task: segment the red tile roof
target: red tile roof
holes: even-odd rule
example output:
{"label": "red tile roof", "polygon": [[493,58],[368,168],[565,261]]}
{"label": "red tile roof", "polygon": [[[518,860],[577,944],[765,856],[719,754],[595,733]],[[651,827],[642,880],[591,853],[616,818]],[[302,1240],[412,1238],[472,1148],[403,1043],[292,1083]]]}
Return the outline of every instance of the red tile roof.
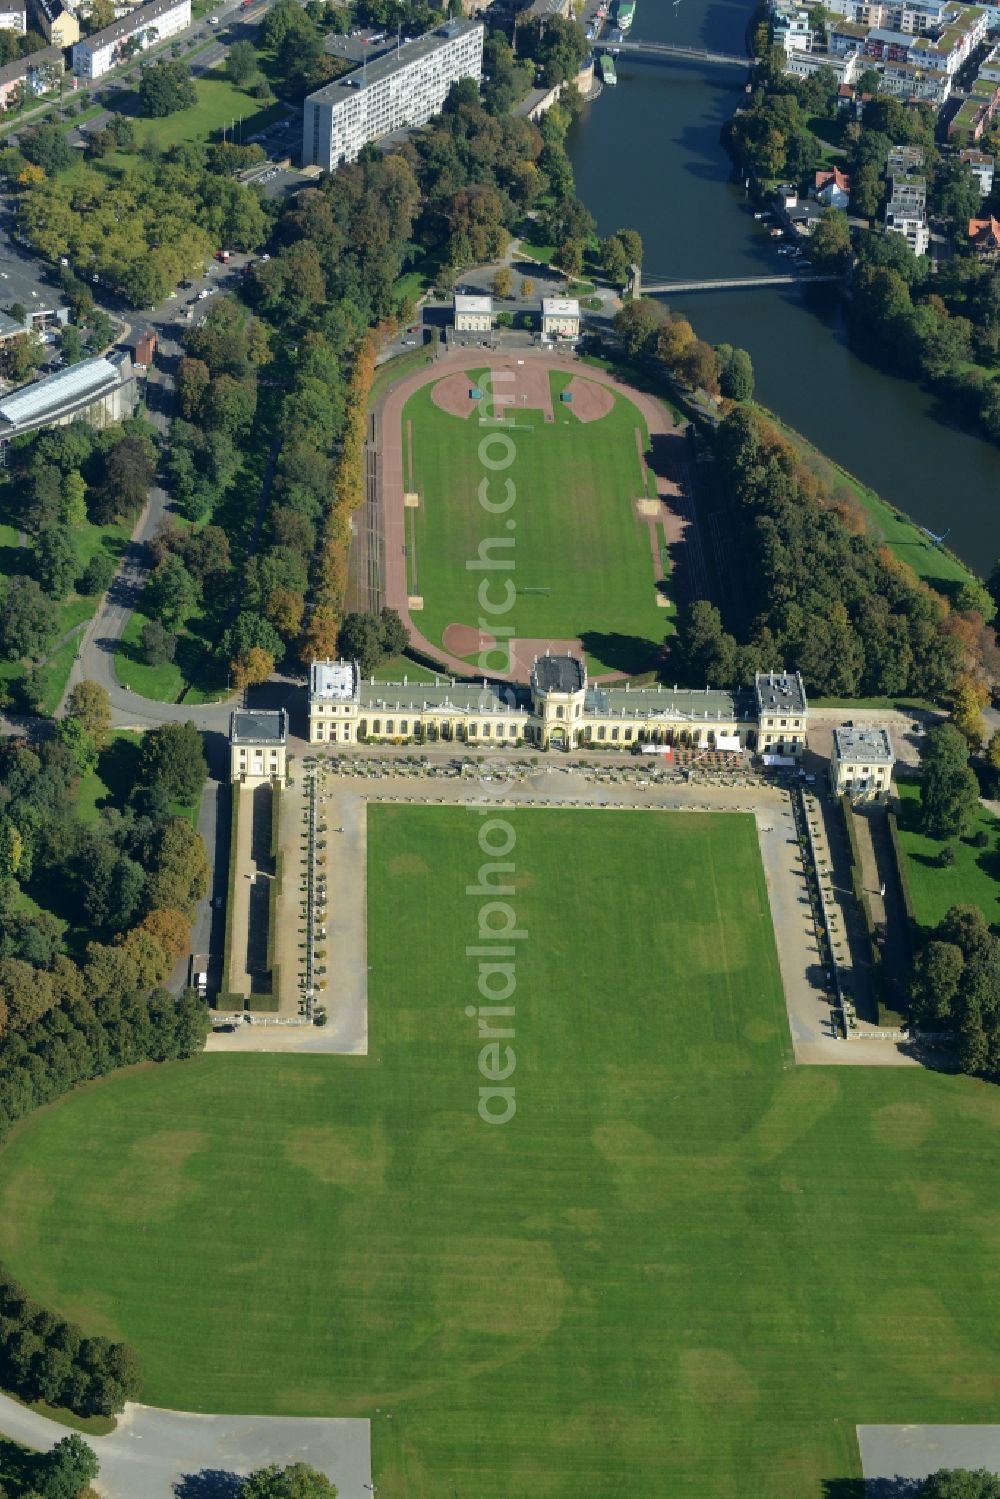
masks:
{"label": "red tile roof", "polygon": [[834,185],[842,191],[849,194],[850,190],[850,178],[835,166],[830,170],[819,170],[815,172],[814,190],[817,194],[827,186]]}
{"label": "red tile roof", "polygon": [[975,248],[979,250],[1000,251],[1000,222],[992,215],[986,219],[970,219],[968,223],[968,235]]}

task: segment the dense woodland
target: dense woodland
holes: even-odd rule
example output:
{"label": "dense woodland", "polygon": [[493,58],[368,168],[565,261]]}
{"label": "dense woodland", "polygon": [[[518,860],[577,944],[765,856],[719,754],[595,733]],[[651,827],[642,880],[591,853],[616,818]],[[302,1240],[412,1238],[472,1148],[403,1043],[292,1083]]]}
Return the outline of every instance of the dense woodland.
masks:
{"label": "dense woodland", "polygon": [[949,693],[960,674],[982,675],[984,656],[992,660],[996,641],[986,621],[996,612],[987,591],[973,585],[958,591],[954,607],[923,583],[889,549],[865,533],[863,515],[848,493],[835,496],[776,429],[750,408],[736,406],[719,425],[717,455],[729,500],[740,566],[735,592],[741,620],[730,619],[728,631],[713,606],[700,602],[688,610],[679,635],[676,655],[690,681],[744,680],[777,662],[802,672],[810,696],[867,697],[907,694],[933,699]]}
{"label": "dense woodland", "polygon": [[[851,179],[850,213],[878,226],[850,231],[846,213],[828,209],[809,242],[809,257],[820,269],[846,270],[856,255],[846,305],[852,341],[860,352],[895,372],[920,379],[993,440],[1000,441],[1000,267],[979,262],[969,248],[967,220],[1000,211],[1000,177],[991,199],[983,201],[973,172],[935,142],[935,112],[927,107],[906,107],[896,99],[877,95],[878,75],[863,76],[857,88],[874,92],[859,120],[838,107],[837,81],[831,70],[821,69],[807,81],[786,76],[778,63],[762,69],[749,104],[726,125],[726,143],[740,166],[762,182],[789,181],[806,190],[824,159],[824,142],[836,138],[844,154],[838,160]],[[899,234],[886,234],[877,223],[887,196],[886,163],[891,146],[910,144],[923,150],[928,215],[934,227],[951,234],[954,254],[934,273],[929,257],[917,257]],[[1000,137],[979,143],[985,151],[1000,151]]]}

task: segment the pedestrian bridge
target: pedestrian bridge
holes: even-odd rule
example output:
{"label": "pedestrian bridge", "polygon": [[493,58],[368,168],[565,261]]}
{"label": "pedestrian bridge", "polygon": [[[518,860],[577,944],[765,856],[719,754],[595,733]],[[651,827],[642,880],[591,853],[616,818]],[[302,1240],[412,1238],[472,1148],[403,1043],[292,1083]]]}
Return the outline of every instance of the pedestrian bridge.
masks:
{"label": "pedestrian bridge", "polygon": [[738,67],[745,70],[756,65],[756,59],[744,54],[730,54],[674,44],[642,41],[635,39],[612,43],[599,39],[594,43],[595,47],[622,53],[623,57],[628,55],[658,57],[667,60],[678,60],[699,62],[715,65]]}
{"label": "pedestrian bridge", "polygon": [[812,272],[782,273],[755,277],[678,281],[648,281],[644,275],[641,282],[641,295],[667,295],[672,293],[766,288],[778,286],[837,282],[841,278],[836,274]]}

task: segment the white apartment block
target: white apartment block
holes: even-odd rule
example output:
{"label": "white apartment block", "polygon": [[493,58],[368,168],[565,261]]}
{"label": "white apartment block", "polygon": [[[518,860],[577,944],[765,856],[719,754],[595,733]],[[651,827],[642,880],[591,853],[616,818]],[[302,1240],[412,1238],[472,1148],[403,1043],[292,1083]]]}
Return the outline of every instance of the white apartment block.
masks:
{"label": "white apartment block", "polygon": [[578,299],[542,297],[542,336],[548,338],[577,339],[580,333],[580,305]]}
{"label": "white apartment block", "polygon": [[784,74],[804,78],[811,77],[822,68],[829,68],[834,73],[838,84],[853,84],[860,71],[860,59],[858,53],[852,53],[842,56],[833,56],[826,52],[814,52],[793,51],[787,55],[787,60],[783,68]]}
{"label": "white apartment block", "polygon": [[929,247],[930,237],[925,212],[921,209],[917,209],[891,201],[885,211],[885,226],[886,232],[901,234],[917,256],[925,255]]}
{"label": "white apartment block", "polygon": [[342,164],[356,160],[363,146],[395,131],[424,124],[440,111],[453,84],[466,77],[481,81],[484,33],[483,23],[454,19],[418,38],[403,43],[395,51],[308,96],[304,103],[302,166],[315,165],[331,171]]}
{"label": "white apartment block", "polygon": [[13,31],[23,35],[26,31],[26,13],[25,0],[0,0],[0,29]]}
{"label": "white apartment block", "polygon": [[72,70],[77,76],[93,79],[103,76],[120,62],[130,43],[135,42],[139,51],[172,37],[191,25],[191,0],[153,0],[105,28],[73,45]]}

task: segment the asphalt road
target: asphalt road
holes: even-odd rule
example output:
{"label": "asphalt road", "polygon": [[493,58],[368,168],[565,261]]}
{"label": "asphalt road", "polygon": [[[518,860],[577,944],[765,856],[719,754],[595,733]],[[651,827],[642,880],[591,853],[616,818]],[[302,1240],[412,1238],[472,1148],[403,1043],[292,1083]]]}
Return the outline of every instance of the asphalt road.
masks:
{"label": "asphalt road", "polygon": [[[343,1419],[206,1415],[165,1410],[129,1403],[110,1435],[86,1438],[102,1465],[95,1488],[108,1499],[202,1499],[207,1495],[228,1496],[236,1491],[235,1478],[275,1462],[282,1466],[305,1460],[335,1481],[340,1499],[364,1499],[371,1486],[370,1422],[365,1419]],[[45,1452],[68,1434],[67,1429],[0,1394],[0,1430],[24,1446]]]}

